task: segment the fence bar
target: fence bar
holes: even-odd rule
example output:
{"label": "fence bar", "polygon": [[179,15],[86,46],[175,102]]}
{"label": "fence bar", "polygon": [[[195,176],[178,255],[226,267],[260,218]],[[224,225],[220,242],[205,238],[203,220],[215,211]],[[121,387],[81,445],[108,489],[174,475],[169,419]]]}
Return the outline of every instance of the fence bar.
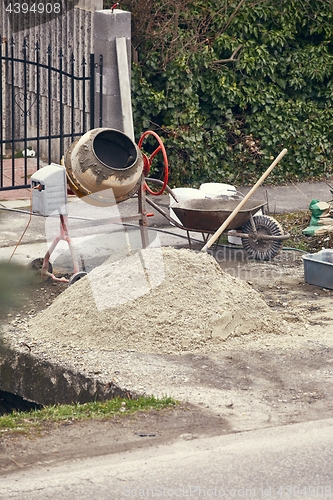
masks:
{"label": "fence bar", "polygon": [[31,188],[31,184],[26,184],[22,185],[8,186],[1,187],[1,192],[4,191],[9,191],[15,189],[15,190],[20,189],[27,189]]}
{"label": "fence bar", "polygon": [[11,138],[12,136],[11,145],[11,154],[12,162],[11,160],[12,170],[12,186],[16,185],[15,184],[15,143],[14,139],[15,133],[15,96],[14,92],[15,88],[14,85],[15,85],[14,58],[14,45],[15,43],[12,37],[11,44],[11,59],[12,57],[11,66],[11,111],[12,109],[11,118]]}
{"label": "fence bar", "polygon": [[59,77],[59,97],[60,117],[59,115],[60,121],[59,127],[60,139],[60,159],[63,157],[64,153],[64,140],[63,136],[64,130],[64,118],[63,97],[63,54],[62,49],[60,49],[59,56],[59,71],[60,69]]}
{"label": "fence bar", "polygon": [[73,143],[74,138],[75,118],[75,93],[74,66],[75,58],[74,60],[74,55],[72,52],[71,59],[71,139]]}
{"label": "fence bar", "polygon": [[23,45],[23,75],[24,79],[23,90],[23,98],[24,102],[23,109],[23,118],[24,124],[23,128],[24,132],[24,152],[25,150],[24,159],[24,183],[27,184],[27,161],[28,163],[27,148],[28,143],[27,140],[27,124],[28,110],[27,106],[28,102],[28,98],[27,75],[27,43],[26,38],[24,38]]}
{"label": "fence bar", "polygon": [[51,62],[52,64],[51,55],[51,47],[49,44],[47,53],[48,57],[47,56],[48,62],[48,91],[49,89],[48,98],[48,163],[51,163],[51,139],[52,131],[51,127],[52,121],[52,81],[51,74],[52,76],[51,67]]}
{"label": "fence bar", "polygon": [[[86,62],[85,58],[83,58],[82,63],[83,71],[82,69],[83,77],[83,82],[82,91],[83,103],[87,102],[86,101]],[[84,134],[86,131],[86,114],[84,106],[83,107],[83,121],[82,119],[83,130]]]}
{"label": "fence bar", "polygon": [[103,121],[103,56],[101,53],[100,58],[99,65],[100,69],[99,90],[100,94],[99,103],[99,127],[102,127]]}
{"label": "fence bar", "polygon": [[0,154],[0,187],[3,187],[3,167],[4,165],[3,161],[3,157],[5,150],[3,140],[4,139],[3,134],[4,130],[3,117],[3,98],[4,94],[3,85],[3,43],[4,43],[1,33],[0,36],[0,41],[1,45],[0,54],[0,143],[1,147]]}
{"label": "fence bar", "polygon": [[[31,141],[37,141],[39,137],[39,141],[40,140],[47,140],[49,139],[49,135],[45,135],[45,136],[40,135],[38,138],[38,136],[33,136],[29,137],[30,142]],[[72,132],[67,133],[63,133],[61,137],[67,138],[71,138],[72,136],[73,135],[74,137],[81,136],[82,132],[81,131],[73,134],[71,133]],[[23,138],[19,138],[15,139],[16,138],[7,140],[2,141],[6,144],[7,143],[12,143],[12,140],[15,144],[23,141]],[[53,134],[50,139],[60,139],[61,135],[59,134]]]}
{"label": "fence bar", "polygon": [[36,151],[37,161],[37,171],[40,167],[40,60],[39,56],[40,48],[39,44],[37,41],[35,48],[36,73],[36,105],[37,103],[36,115],[37,125],[36,123],[37,141]]}
{"label": "fence bar", "polygon": [[94,54],[90,54],[90,129],[94,129],[95,117],[94,94],[95,96],[95,67]]}

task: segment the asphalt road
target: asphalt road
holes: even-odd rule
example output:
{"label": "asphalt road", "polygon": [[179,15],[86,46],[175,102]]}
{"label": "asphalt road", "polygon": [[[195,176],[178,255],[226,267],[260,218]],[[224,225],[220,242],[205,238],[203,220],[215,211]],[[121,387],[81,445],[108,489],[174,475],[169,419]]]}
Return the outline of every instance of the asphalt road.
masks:
{"label": "asphalt road", "polygon": [[45,466],[27,469],[2,477],[0,481],[0,499],[41,499],[45,500],[94,499],[98,500],[132,498],[271,498],[281,500],[285,498],[333,498],[333,486],[332,458],[333,452],[333,419],[324,420],[209,438],[201,438],[188,441],[183,439],[170,444],[116,454],[112,454],[81,460],[77,460],[50,467]]}

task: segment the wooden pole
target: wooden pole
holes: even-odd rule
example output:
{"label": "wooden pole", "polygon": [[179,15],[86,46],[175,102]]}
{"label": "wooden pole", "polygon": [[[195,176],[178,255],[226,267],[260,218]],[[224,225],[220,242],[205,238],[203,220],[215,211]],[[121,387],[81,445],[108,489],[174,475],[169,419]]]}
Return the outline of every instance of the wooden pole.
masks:
{"label": "wooden pole", "polygon": [[283,149],[281,152],[272,163],[268,169],[267,169],[256,183],[228,217],[220,227],[211,237],[201,250],[204,252],[208,250],[225,230],[237,214],[245,204],[252,195],[263,182],[271,172],[277,164],[284,156],[287,152],[287,149]]}

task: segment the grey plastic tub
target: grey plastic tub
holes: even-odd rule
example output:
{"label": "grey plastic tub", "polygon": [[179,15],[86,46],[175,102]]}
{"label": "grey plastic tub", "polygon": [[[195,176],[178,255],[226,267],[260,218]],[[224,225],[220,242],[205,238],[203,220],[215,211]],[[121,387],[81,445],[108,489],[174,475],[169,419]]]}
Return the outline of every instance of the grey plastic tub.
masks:
{"label": "grey plastic tub", "polygon": [[312,285],[318,286],[324,288],[333,289],[333,250],[329,249],[325,249],[318,252],[314,254],[307,254],[303,256],[304,268],[304,277],[306,282]]}

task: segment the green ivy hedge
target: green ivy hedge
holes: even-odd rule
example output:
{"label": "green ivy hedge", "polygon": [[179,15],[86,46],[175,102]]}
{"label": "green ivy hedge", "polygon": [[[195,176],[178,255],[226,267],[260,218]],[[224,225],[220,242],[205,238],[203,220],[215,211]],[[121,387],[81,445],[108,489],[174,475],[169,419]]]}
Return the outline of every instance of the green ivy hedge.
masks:
{"label": "green ivy hedge", "polygon": [[[240,184],[252,184],[284,147],[289,152],[270,176],[270,182],[283,182],[330,177],[333,173],[332,153],[333,139],[333,10],[331,0],[223,0],[219,2],[208,0],[124,0],[124,7],[132,12],[133,26],[132,30],[134,59],[132,77],[133,86],[132,99],[135,128],[138,138],[144,130],[153,129],[163,137],[171,168],[171,185],[197,185],[206,181]],[[234,60],[228,60],[234,52]]]}

